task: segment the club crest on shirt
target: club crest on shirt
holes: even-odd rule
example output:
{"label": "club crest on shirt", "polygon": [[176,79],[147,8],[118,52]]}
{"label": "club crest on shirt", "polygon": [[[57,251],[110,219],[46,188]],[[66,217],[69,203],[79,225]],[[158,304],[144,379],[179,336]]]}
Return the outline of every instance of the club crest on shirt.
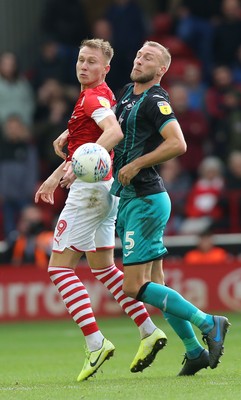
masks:
{"label": "club crest on shirt", "polygon": [[110,104],[109,100],[103,97],[99,97],[101,96],[97,97],[98,100],[101,105],[102,106],[106,108],[110,108]]}
{"label": "club crest on shirt", "polygon": [[157,105],[159,108],[160,112],[164,115],[168,115],[172,113],[172,109],[168,102],[162,101],[164,102],[158,102]]}

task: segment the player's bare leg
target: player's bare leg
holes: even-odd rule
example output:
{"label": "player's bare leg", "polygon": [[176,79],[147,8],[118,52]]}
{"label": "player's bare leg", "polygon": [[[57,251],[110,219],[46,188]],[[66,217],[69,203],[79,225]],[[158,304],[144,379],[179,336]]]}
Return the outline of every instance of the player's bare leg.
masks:
{"label": "player's bare leg", "polygon": [[99,328],[95,319],[88,293],[85,287],[78,277],[75,273],[74,269],[77,265],[81,255],[82,254],[66,249],[60,254],[56,253],[52,253],[50,260],[48,271],[51,279],[59,292],[69,313],[81,330],[85,338],[87,348],[86,351],[86,357],[83,368],[78,376],[77,381],[79,382],[87,379],[91,376],[96,373],[100,366],[114,354],[115,347],[110,341],[105,338]]}
{"label": "player's bare leg", "polygon": [[[139,348],[130,366],[131,372],[140,372],[152,364],[157,354],[167,343],[167,338],[164,332],[155,326],[142,302],[135,301],[136,300],[125,295],[122,288],[124,273],[116,267],[113,260],[113,256],[110,251],[102,251],[100,250],[95,253],[87,253],[87,258],[89,263],[92,267],[92,272],[98,280],[102,282],[112,294],[123,310],[133,321],[139,329],[141,340]],[[109,264],[109,267],[104,268],[104,266]]]}

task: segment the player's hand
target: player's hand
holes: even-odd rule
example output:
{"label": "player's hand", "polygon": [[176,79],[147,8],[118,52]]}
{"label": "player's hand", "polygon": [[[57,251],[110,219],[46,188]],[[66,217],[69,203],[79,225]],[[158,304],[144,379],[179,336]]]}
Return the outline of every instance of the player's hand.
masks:
{"label": "player's hand", "polygon": [[75,180],[77,178],[73,171],[72,164],[71,166],[71,162],[68,162],[64,168],[65,174],[61,180],[60,183],[60,185],[63,189],[64,187],[68,189],[69,189],[71,185]]}
{"label": "player's hand", "polygon": [[54,193],[56,189],[59,184],[59,180],[51,176],[40,186],[40,187],[36,193],[35,196],[35,203],[38,203],[40,199],[46,203],[52,204],[53,206],[54,202]]}
{"label": "player's hand", "polygon": [[63,152],[63,148],[67,143],[67,137],[70,131],[66,130],[55,140],[54,139],[53,145],[55,153],[60,157],[65,160],[67,156],[66,153]]}
{"label": "player's hand", "polygon": [[141,169],[136,168],[133,163],[130,163],[121,168],[118,174],[118,181],[123,185],[121,186],[126,186],[130,184],[131,179],[132,179],[137,175],[140,170]]}

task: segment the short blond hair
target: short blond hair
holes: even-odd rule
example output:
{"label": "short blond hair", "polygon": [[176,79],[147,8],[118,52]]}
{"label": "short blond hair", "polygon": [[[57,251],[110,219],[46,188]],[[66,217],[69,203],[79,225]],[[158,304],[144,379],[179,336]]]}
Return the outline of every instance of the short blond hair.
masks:
{"label": "short blond hair", "polygon": [[171,63],[171,55],[168,49],[159,43],[154,41],[147,41],[142,45],[145,46],[149,46],[158,48],[161,51],[162,55],[162,60],[164,63],[166,68],[168,69]]}
{"label": "short blond hair", "polygon": [[109,42],[102,39],[94,38],[96,39],[85,39],[81,42],[80,49],[86,46],[87,47],[96,49],[100,49],[108,64],[109,64],[114,55],[114,51],[112,47]]}

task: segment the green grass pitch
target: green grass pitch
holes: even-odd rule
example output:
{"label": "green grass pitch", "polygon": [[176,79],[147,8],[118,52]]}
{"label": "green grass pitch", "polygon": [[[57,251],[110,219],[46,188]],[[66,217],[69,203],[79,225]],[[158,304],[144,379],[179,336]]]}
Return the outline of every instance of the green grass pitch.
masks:
{"label": "green grass pitch", "polygon": [[[159,352],[153,365],[141,373],[134,374],[129,371],[129,367],[139,345],[139,333],[133,322],[125,316],[113,319],[99,319],[99,325],[104,335],[115,344],[116,348],[114,357],[104,363],[96,375],[81,383],[77,383],[76,379],[82,367],[85,355],[84,350],[84,338],[76,325],[71,320],[28,323],[0,324],[0,363],[1,367],[0,382],[0,400],[79,400],[84,399],[95,400],[154,400],[158,399],[171,400],[191,400],[195,399],[204,400],[226,400],[240,398],[241,390],[241,319],[240,313],[226,313],[232,325],[227,335],[225,345],[225,353],[219,366],[213,370],[209,369],[200,371],[195,377],[177,377],[183,358],[184,349],[181,342],[161,316],[152,317],[156,324],[165,331],[168,337],[168,344],[163,350]],[[197,332],[200,341],[202,336]]]}

